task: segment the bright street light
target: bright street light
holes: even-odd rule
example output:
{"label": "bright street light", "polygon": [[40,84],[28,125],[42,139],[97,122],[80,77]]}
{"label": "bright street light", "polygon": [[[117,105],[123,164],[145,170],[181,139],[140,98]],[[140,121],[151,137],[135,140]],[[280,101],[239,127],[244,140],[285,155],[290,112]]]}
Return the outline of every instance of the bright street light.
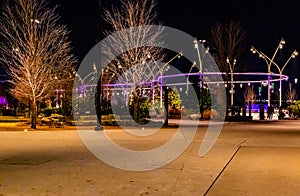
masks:
{"label": "bright street light", "polygon": [[284,69],[288,63],[291,59],[296,57],[298,54],[298,53],[295,49],[294,51],[288,59],[282,68],[280,70],[280,68],[274,61],[274,64],[277,68],[280,74],[280,85],[279,89],[280,95],[279,106],[283,105],[282,104],[282,74]]}
{"label": "bright street light", "polygon": [[[274,64],[274,61],[273,61],[279,49],[282,49],[284,44],[285,44],[285,40],[282,38],[279,43],[271,59],[269,58],[268,58],[269,62],[264,58],[267,63],[268,71],[268,96],[267,100],[268,102],[268,106],[270,106],[270,86],[271,72],[270,68],[273,62]],[[267,57],[265,54],[257,50],[256,50],[252,45],[251,50],[253,54],[258,53],[259,55],[259,57]]]}
{"label": "bright street light", "polygon": [[[207,48],[206,49],[203,44],[207,41],[205,40],[197,40],[197,38],[195,38],[194,43],[194,47],[197,51],[197,53],[199,64],[199,81],[200,79],[199,86],[199,92],[200,94],[200,88],[201,90],[201,95],[199,94],[199,99],[200,99],[200,95],[202,97],[201,100],[200,113],[201,111],[201,117],[203,120],[203,101],[204,97],[203,84],[203,60],[205,56],[205,55],[209,53],[209,47]],[[201,51],[202,53],[200,54],[199,46],[198,42],[200,42],[203,46],[202,45],[201,49],[205,48],[205,50],[204,54],[202,50]]]}
{"label": "bright street light", "polygon": [[271,60],[267,55],[264,54],[264,53],[257,50],[252,46],[251,49],[252,53],[257,53],[260,55],[258,56],[262,58],[267,62],[268,68],[268,106],[270,106],[270,75],[271,73],[270,68],[273,62],[274,66],[275,65],[279,72],[280,76],[280,84],[279,91],[280,95],[279,106],[283,105],[282,104],[282,74],[284,69],[288,63],[291,59],[296,57],[298,54],[298,53],[295,49],[284,65],[283,65],[281,69],[280,67],[275,61],[274,63],[274,58],[278,50],[278,49],[282,49],[283,45],[285,44],[285,40],[282,38]]}
{"label": "bright street light", "polygon": [[231,88],[230,92],[231,96],[231,105],[229,106],[233,106],[233,96],[234,92],[233,79],[233,75],[234,67],[236,63],[236,59],[234,59],[232,63],[230,61],[228,57],[227,56],[226,62],[229,64],[231,76]]}
{"label": "bright street light", "polygon": [[194,61],[188,73],[188,75],[186,81],[186,92],[184,93],[188,94],[189,88],[189,84],[188,86],[189,82],[189,76],[192,70],[196,65],[196,61]]}
{"label": "bright street light", "polygon": [[184,55],[182,54],[184,53],[180,52],[177,54],[167,62],[164,64],[160,70],[160,109],[162,109],[162,92],[163,88],[162,90],[163,84],[163,73],[169,69],[169,63],[170,63],[177,58],[179,58]]}

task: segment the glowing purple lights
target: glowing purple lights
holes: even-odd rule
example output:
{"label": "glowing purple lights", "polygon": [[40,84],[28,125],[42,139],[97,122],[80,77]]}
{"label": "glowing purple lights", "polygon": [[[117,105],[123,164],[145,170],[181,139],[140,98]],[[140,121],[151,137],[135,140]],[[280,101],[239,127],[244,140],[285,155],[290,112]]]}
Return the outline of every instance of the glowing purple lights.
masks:
{"label": "glowing purple lights", "polygon": [[5,97],[1,96],[0,97],[0,106],[4,106],[8,104],[7,99]]}
{"label": "glowing purple lights", "polygon": [[[261,83],[266,80],[267,80],[268,73],[254,72],[244,72],[242,73],[233,73],[233,75],[250,76],[264,76],[267,78],[264,80],[245,80],[233,81],[233,83],[241,83],[239,84],[246,83],[250,83],[252,84],[257,83]],[[158,82],[161,80],[168,78],[184,77],[193,76],[199,75],[199,73],[183,73],[181,74],[165,75],[157,78],[159,79],[156,80],[151,82]],[[270,82],[274,82],[282,80],[288,80],[288,76],[282,74],[280,79],[280,74],[272,73],[272,78],[270,81]],[[109,87],[124,86],[133,86],[138,84],[101,84],[105,87]],[[206,72],[202,75],[224,75],[227,73],[217,72]],[[206,83],[216,84],[219,83],[226,83],[223,81],[207,81]],[[91,84],[93,85],[84,85],[85,87],[90,86],[95,86],[95,84]],[[151,83],[149,82],[145,82],[142,84]],[[181,83],[178,85],[182,85]],[[177,84],[172,84],[175,85]]]}
{"label": "glowing purple lights", "polygon": [[[266,79],[256,80],[257,79],[247,80],[237,80],[231,82],[233,83],[246,84],[251,85],[249,84],[262,83],[267,80],[268,74],[269,73],[253,72],[246,72],[238,73],[236,72],[232,74],[234,75],[247,76],[254,76],[252,77],[259,76],[266,77]],[[176,74],[160,76],[155,80],[153,81],[140,83],[143,84],[147,84],[160,83],[160,81],[169,78],[183,77],[196,76],[200,74],[198,73],[183,73],[179,74]],[[288,80],[288,76],[286,75],[281,75],[280,79],[280,74],[272,73],[272,77],[269,82],[277,82],[281,80]],[[118,83],[120,84],[102,84],[103,87],[112,87],[116,88],[117,87],[122,87],[135,86],[139,84],[135,84],[132,83],[128,84],[124,84]],[[88,87],[93,87],[97,85],[95,84],[89,84],[85,85],[82,85],[76,90],[83,91]],[[227,73],[221,72],[206,72],[202,75],[224,75]],[[214,84],[225,83],[224,81],[206,81],[207,84]],[[187,83],[183,83],[169,84],[166,80],[165,84],[170,85],[175,85],[173,86],[180,85],[184,85]]]}

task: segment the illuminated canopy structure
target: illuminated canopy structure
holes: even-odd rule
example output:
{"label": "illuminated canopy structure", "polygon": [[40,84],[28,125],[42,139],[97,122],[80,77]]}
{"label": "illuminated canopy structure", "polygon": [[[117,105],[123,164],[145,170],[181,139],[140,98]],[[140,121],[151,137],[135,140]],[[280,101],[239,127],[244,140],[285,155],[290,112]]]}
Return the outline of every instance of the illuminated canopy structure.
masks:
{"label": "illuminated canopy structure", "polygon": [[[188,84],[192,84],[188,79],[193,76],[199,76],[199,72],[195,73],[184,73],[158,76],[157,80],[150,81],[146,81],[140,84],[133,84],[129,83],[125,84],[121,83],[102,83],[102,92],[108,97],[111,92],[112,96],[113,91],[117,91],[124,90],[125,92],[117,93],[125,96],[131,92],[127,92],[123,89],[130,89],[130,87],[140,85],[145,86],[143,94],[147,94],[147,90],[148,91],[154,92],[155,85],[159,85],[161,90],[163,85],[168,86],[179,86],[182,92],[188,93]],[[252,84],[263,84],[261,85],[267,84],[269,74],[260,72],[241,72],[237,73],[231,73],[235,76],[239,78],[239,80],[233,80],[232,83],[235,84],[239,84],[240,88],[244,86],[249,86]],[[88,94],[93,95],[93,93],[87,93],[89,87],[96,86],[96,83],[91,83],[91,82],[94,77],[90,77],[86,83],[82,80],[77,90],[79,92],[78,96],[83,97]],[[227,73],[217,72],[204,72],[204,85],[209,86],[209,84],[220,85],[224,85],[225,89],[227,86],[227,81],[206,81],[205,78],[209,75],[213,76],[216,75],[221,75],[225,76]],[[271,78],[269,82],[279,82],[282,80],[288,80],[288,76],[280,74],[272,73]],[[168,80],[171,78],[176,78],[176,80]],[[93,74],[89,74],[89,76],[93,76]],[[266,79],[260,79],[264,77]],[[174,81],[178,81],[175,84]],[[178,78],[182,78],[181,80]]]}

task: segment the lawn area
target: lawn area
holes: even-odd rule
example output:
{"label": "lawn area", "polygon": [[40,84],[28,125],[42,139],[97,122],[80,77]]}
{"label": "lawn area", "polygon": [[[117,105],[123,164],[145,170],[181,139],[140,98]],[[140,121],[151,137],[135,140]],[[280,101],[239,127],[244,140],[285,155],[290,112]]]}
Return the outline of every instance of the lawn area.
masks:
{"label": "lawn area", "polygon": [[37,128],[35,129],[31,129],[30,124],[30,120],[31,119],[22,117],[6,116],[0,116],[0,131],[26,131],[43,130],[47,131],[51,130],[74,130],[77,128],[74,126],[66,126],[58,128],[45,126],[41,126],[38,122],[37,124]]}
{"label": "lawn area", "polygon": [[23,126],[21,123],[17,122],[0,122],[0,131],[25,131],[23,130],[31,127],[27,126],[29,127],[26,126]]}

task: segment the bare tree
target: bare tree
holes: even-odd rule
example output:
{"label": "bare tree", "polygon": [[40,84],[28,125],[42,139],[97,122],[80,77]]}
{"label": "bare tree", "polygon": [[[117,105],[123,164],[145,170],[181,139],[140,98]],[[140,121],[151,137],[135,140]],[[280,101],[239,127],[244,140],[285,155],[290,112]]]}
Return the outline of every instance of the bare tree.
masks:
{"label": "bare tree", "polygon": [[5,2],[0,22],[1,20],[1,32],[2,40],[0,48],[3,55],[1,59],[7,66],[7,71],[11,78],[9,82],[13,85],[9,92],[19,100],[30,105],[31,109],[31,127],[36,129],[37,103],[40,102],[54,94],[54,90],[59,88],[72,79],[73,67],[76,60],[70,53],[70,43],[67,36],[69,32],[65,26],[58,24],[59,16],[55,14],[56,8],[48,8],[48,4],[43,0],[14,0]]}
{"label": "bare tree", "polygon": [[[119,9],[113,7],[112,10],[104,9],[105,20],[111,25],[113,31],[106,31],[107,35],[113,32],[119,32],[120,36],[116,38],[112,36],[109,41],[110,47],[104,47],[107,49],[103,52],[110,58],[115,60],[105,68],[103,79],[105,83],[115,82],[134,85],[132,93],[135,98],[141,97],[142,88],[144,87],[143,82],[153,80],[163,73],[163,67],[155,62],[162,62],[164,58],[162,46],[163,44],[161,40],[164,27],[160,26],[154,33],[152,28],[144,25],[151,25],[155,24],[156,14],[154,8],[156,4],[155,0],[121,0],[121,8]],[[117,51],[121,48],[128,48],[126,52],[121,51]],[[128,29],[134,27],[140,27],[135,29]],[[120,54],[116,59],[116,54]],[[121,31],[126,29],[130,31]]]}
{"label": "bare tree", "polygon": [[291,102],[292,103],[293,103],[297,96],[296,89],[294,88],[293,87],[291,83],[289,83],[289,87],[285,95],[285,98]]}
{"label": "bare tree", "polygon": [[251,101],[253,104],[256,100],[256,98],[257,96],[254,90],[254,86],[247,86],[244,92],[244,96],[245,102],[249,103],[247,102]]}
{"label": "bare tree", "polygon": [[[223,75],[223,79],[228,82],[229,80],[233,81],[234,77],[233,72],[237,69],[239,64],[236,60],[242,53],[244,48],[244,41],[246,37],[246,33],[242,27],[241,22],[233,20],[229,21],[231,22],[225,24],[218,22],[212,27],[211,38],[211,44],[215,51],[212,54],[218,66],[220,71],[226,73],[226,75]],[[226,104],[229,106],[233,104],[233,94],[231,94],[231,102]],[[233,91],[233,83],[231,83],[231,90],[227,92]],[[230,78],[229,76],[228,72],[230,74]]]}
{"label": "bare tree", "polygon": [[[114,62],[108,66],[106,71],[116,76],[120,82],[129,83],[138,83],[156,78],[159,74],[160,66],[155,63],[148,63],[162,60],[163,58],[162,52],[160,39],[162,36],[163,27],[160,28],[159,31],[153,32],[151,28],[143,25],[151,25],[155,23],[156,15],[154,11],[154,7],[156,4],[154,0],[136,0],[135,2],[130,0],[121,0],[122,5],[120,9],[113,8],[111,12],[105,8],[104,12],[106,21],[111,25],[114,31],[121,31],[128,28],[142,26],[133,32],[125,32],[117,39],[111,38],[109,43],[114,47],[109,47],[110,49],[129,48],[131,49],[122,53],[118,58],[114,58],[116,51],[109,50],[105,53],[114,59]],[[150,47],[140,47],[144,44]],[[106,34],[110,34],[112,32],[106,32]],[[146,39],[149,43],[144,43]]]}
{"label": "bare tree", "polygon": [[[242,27],[242,25],[240,21],[236,21],[232,20],[228,23],[224,24],[220,22],[218,22],[212,27],[211,38],[211,43],[216,50],[216,51],[213,55],[217,64],[218,64],[220,71],[223,72],[229,73],[230,69],[229,65],[226,61],[227,57],[230,62],[232,62],[240,56],[245,48],[244,41],[246,37],[246,32]],[[237,65],[234,67],[237,67],[238,63]]]}

